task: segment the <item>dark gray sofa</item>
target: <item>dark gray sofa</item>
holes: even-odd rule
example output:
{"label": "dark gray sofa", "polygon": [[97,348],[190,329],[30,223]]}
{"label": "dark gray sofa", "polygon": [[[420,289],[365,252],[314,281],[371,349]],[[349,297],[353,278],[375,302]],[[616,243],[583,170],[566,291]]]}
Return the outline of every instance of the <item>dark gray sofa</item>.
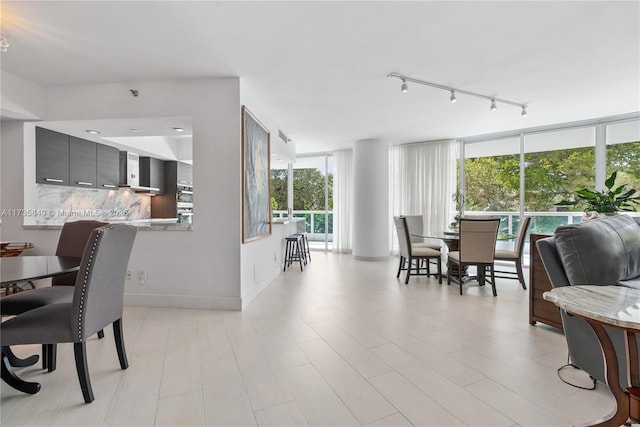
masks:
{"label": "dark gray sofa", "polygon": [[[608,217],[560,227],[555,231],[554,236],[536,242],[538,250],[553,287],[576,285],[613,285],[626,286],[640,289],[640,218],[634,218],[624,215],[616,215]],[[571,362],[599,381],[605,382],[603,360],[600,347],[594,332],[583,319],[571,316],[560,310]],[[616,349],[619,361],[621,384],[627,384],[624,340],[622,330],[606,328]],[[638,346],[640,352],[640,336]]]}

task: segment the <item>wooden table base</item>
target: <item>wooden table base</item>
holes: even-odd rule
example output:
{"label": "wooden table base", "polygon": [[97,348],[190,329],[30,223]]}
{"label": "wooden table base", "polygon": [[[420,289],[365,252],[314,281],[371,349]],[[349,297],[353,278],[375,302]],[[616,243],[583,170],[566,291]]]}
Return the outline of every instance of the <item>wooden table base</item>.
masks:
{"label": "wooden table base", "polygon": [[620,385],[618,359],[612,341],[601,323],[583,317],[595,332],[601,346],[605,367],[605,380],[616,401],[616,409],[608,415],[595,421],[582,425],[586,426],[618,427],[626,423],[630,419],[634,422],[640,421],[640,374],[638,370],[638,355],[635,331],[625,331],[625,342],[628,380],[630,385],[625,391]]}

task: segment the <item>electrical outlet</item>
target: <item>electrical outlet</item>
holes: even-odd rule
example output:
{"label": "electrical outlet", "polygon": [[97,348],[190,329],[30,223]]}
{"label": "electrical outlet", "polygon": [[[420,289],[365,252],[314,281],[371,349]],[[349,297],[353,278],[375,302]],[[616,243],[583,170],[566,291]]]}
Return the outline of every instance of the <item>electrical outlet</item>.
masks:
{"label": "electrical outlet", "polygon": [[132,272],[129,270],[127,270],[126,275],[126,280],[132,280]]}
{"label": "electrical outlet", "polygon": [[141,269],[140,271],[139,269],[139,282],[142,286],[143,285],[146,283],[146,271],[145,269]]}

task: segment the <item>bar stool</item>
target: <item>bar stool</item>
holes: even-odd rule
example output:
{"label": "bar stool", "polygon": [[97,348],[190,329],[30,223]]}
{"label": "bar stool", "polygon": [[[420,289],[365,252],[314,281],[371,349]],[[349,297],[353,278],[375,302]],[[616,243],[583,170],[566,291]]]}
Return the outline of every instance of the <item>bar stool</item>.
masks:
{"label": "bar stool", "polygon": [[302,238],[302,248],[304,259],[304,264],[307,265],[311,260],[310,250],[307,235],[306,233],[295,233],[292,235],[300,235]]}
{"label": "bar stool", "polygon": [[284,265],[283,271],[287,271],[286,270],[287,265],[291,265],[295,261],[299,262],[301,271],[303,271],[303,262],[305,259],[303,245],[303,239],[301,235],[292,234],[292,235],[286,237],[286,243]]}

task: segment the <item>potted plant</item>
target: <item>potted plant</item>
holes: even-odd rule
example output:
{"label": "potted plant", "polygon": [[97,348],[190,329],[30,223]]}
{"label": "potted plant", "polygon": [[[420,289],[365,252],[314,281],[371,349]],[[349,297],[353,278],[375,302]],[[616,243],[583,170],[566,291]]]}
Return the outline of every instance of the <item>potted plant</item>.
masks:
{"label": "potted plant", "polygon": [[[581,204],[586,206],[584,210],[588,217],[597,217],[597,214],[615,214],[621,211],[636,211],[636,205],[640,205],[640,197],[635,195],[637,189],[628,189],[626,184],[616,186],[617,171],[614,171],[605,182],[605,189],[600,191],[587,189],[586,188],[576,191],[576,200],[559,202],[555,206],[573,206]],[[596,214],[589,214],[595,212]]]}

